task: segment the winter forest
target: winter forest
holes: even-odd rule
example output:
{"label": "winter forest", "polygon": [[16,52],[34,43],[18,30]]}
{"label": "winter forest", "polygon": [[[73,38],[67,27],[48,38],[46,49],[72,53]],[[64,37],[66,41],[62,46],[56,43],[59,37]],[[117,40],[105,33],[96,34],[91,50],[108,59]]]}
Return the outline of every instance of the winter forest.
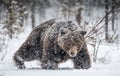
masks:
{"label": "winter forest", "polygon": [[[27,75],[32,76],[32,75],[37,76],[44,75],[42,76],[56,75],[60,76],[65,75],[73,76],[73,75],[77,76],[79,75],[92,76],[90,75],[97,76],[120,76],[120,24],[120,0],[0,0],[0,76],[23,76]],[[22,70],[16,68],[13,60],[13,56],[14,54],[26,40],[33,29],[43,23],[51,19],[55,19],[65,21],[72,21],[77,25],[79,26],[81,30],[87,31],[87,34],[84,36],[87,44],[87,46],[91,61],[91,66],[90,68],[85,70],[81,69],[74,69],[73,67],[73,63],[71,60],[67,60],[66,62],[59,64],[59,68],[62,68],[59,70],[45,70],[41,69],[40,63],[37,60],[33,61],[25,62],[26,69]]]}

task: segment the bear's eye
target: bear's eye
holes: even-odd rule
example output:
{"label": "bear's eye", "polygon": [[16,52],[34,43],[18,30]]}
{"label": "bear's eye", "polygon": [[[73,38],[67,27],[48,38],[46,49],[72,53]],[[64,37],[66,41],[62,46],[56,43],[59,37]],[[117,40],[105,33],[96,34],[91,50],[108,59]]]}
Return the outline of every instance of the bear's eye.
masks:
{"label": "bear's eye", "polygon": [[67,33],[63,31],[62,30],[61,35],[65,35]]}
{"label": "bear's eye", "polygon": [[67,30],[61,30],[61,36],[64,36],[67,32]]}

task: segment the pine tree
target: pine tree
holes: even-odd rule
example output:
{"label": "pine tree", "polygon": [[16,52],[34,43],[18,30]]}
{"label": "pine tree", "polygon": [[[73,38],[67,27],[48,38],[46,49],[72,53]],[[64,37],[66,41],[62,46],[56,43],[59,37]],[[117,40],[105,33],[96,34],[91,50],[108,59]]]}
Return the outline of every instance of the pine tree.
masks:
{"label": "pine tree", "polygon": [[6,6],[7,10],[6,24],[3,28],[7,29],[7,33],[12,40],[13,35],[14,35],[21,32],[22,31],[23,31],[22,27],[24,22],[23,23],[24,19],[24,12],[25,10],[23,6],[22,5],[18,6],[18,2],[14,0],[5,0],[4,2]]}

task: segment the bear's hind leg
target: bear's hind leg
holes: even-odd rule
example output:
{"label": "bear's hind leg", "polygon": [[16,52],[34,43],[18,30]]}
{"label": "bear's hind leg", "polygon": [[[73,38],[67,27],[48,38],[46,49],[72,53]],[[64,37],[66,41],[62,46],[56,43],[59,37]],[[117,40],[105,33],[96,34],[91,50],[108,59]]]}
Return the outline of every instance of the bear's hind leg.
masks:
{"label": "bear's hind leg", "polygon": [[15,55],[13,59],[17,68],[20,69],[25,69],[24,62],[21,57],[20,57],[16,55]]}

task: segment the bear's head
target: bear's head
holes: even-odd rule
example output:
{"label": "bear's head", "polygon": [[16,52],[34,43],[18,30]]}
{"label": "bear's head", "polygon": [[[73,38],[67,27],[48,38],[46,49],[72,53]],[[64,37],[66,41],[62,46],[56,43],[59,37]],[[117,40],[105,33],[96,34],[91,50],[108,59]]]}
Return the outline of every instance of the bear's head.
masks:
{"label": "bear's head", "polygon": [[71,57],[75,57],[79,51],[80,51],[83,46],[85,42],[85,40],[84,35],[88,32],[84,31],[75,31],[77,30],[74,31],[69,28],[60,28],[58,36],[58,45]]}

